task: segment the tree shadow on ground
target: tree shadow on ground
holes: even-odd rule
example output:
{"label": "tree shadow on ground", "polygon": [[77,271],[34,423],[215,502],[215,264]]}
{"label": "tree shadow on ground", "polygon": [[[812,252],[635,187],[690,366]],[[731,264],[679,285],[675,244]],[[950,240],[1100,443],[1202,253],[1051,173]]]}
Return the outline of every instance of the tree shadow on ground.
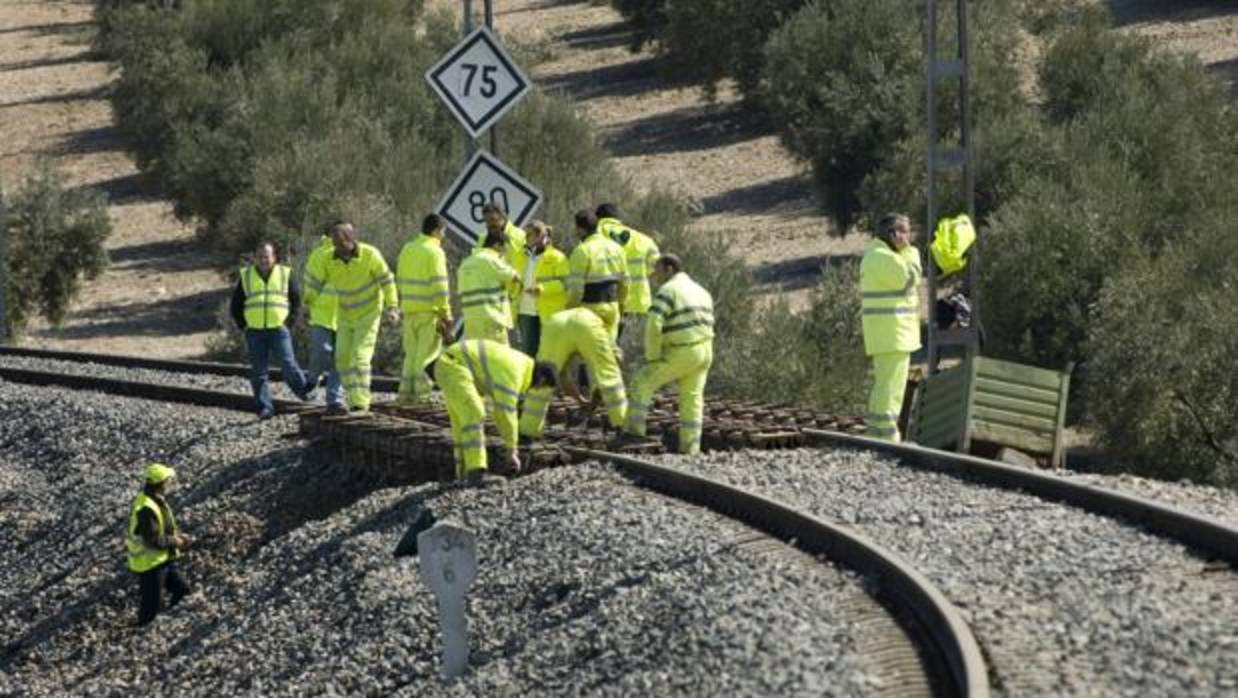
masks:
{"label": "tree shadow on ground", "polygon": [[48,57],[24,61],[19,61],[0,64],[0,72],[6,72],[91,62],[98,62],[104,60],[101,55],[92,50],[87,50],[74,54],[57,57]]}
{"label": "tree shadow on ground", "polygon": [[220,288],[150,302],[145,300],[110,304],[87,310],[73,313],[73,319],[82,323],[69,327],[39,329],[31,334],[41,339],[92,339],[127,336],[144,337],[164,337],[212,331],[216,324],[216,309],[228,296],[230,290],[221,283]]}
{"label": "tree shadow on ground", "polygon": [[753,273],[757,283],[770,287],[768,292],[783,292],[801,290],[815,286],[826,267],[837,267],[858,261],[860,255],[850,254],[837,255],[812,255],[762,264],[754,268]]}
{"label": "tree shadow on ground", "polygon": [[666,84],[658,76],[656,58],[647,57],[607,66],[543,75],[538,81],[548,90],[562,90],[578,101],[584,101],[606,97],[631,97],[663,88]]}
{"label": "tree shadow on ground", "polygon": [[110,124],[103,126],[83,129],[66,135],[54,146],[53,151],[56,155],[87,154],[118,151],[123,149],[123,141],[115,127]]}
{"label": "tree shadow on ground", "polygon": [[29,25],[0,28],[0,34],[29,33],[41,36],[75,33],[88,30],[94,27],[94,21],[87,20],[72,22],[51,23],[35,25]]}
{"label": "tree shadow on ground", "polygon": [[108,95],[109,86],[103,85],[95,87],[86,88],[53,94],[37,96],[4,103],[0,103],[0,109],[24,106],[64,103],[78,101],[84,101],[99,100],[104,98]]}
{"label": "tree shadow on ground", "polygon": [[725,214],[755,214],[783,212],[789,215],[801,215],[806,212],[816,212],[810,181],[806,177],[795,175],[778,179],[746,185],[702,199],[701,204],[706,215]]}
{"label": "tree shadow on ground", "polygon": [[692,105],[669,112],[632,120],[624,123],[605,139],[604,146],[615,156],[649,155],[708,150],[751,140],[770,134],[769,130],[761,125],[757,117],[740,103]]}
{"label": "tree shadow on ground", "polygon": [[103,193],[110,204],[119,204],[156,201],[160,199],[155,189],[140,172],[127,175],[122,175],[95,183],[82,185],[77,189],[88,190],[92,189]]}
{"label": "tree shadow on ground", "polygon": [[216,267],[215,260],[202,252],[198,242],[192,239],[181,239],[161,240],[122,247],[110,252],[112,267],[122,267],[128,270],[148,270],[158,272],[170,272],[208,270]]}
{"label": "tree shadow on ground", "polygon": [[574,49],[589,50],[598,50],[630,46],[635,42],[636,32],[630,23],[626,21],[618,21],[609,24],[605,24],[562,34],[558,38]]}
{"label": "tree shadow on ground", "polygon": [[1230,0],[1176,0],[1172,3],[1161,0],[1109,0],[1108,5],[1115,22],[1118,26],[1157,21],[1179,22],[1194,21],[1238,14],[1238,4]]}

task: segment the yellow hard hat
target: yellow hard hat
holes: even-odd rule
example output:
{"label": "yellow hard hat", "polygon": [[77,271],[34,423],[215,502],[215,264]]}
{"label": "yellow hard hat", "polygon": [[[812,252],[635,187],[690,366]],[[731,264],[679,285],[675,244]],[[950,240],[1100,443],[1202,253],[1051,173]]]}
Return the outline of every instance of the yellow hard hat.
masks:
{"label": "yellow hard hat", "polygon": [[153,485],[161,483],[175,476],[175,470],[169,466],[159,463],[150,463],[145,470],[145,478],[147,483]]}

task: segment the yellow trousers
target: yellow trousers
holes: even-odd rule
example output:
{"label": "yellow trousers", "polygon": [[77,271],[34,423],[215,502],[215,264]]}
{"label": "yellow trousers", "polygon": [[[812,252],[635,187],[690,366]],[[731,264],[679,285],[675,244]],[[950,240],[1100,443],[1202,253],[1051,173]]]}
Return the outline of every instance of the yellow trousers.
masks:
{"label": "yellow trousers", "polygon": [[[579,347],[580,354],[588,370],[590,384],[600,391],[606,406],[609,424],[616,429],[623,428],[628,412],[628,403],[621,370],[616,359],[613,347],[607,339],[594,336],[590,341]],[[554,392],[546,387],[529,390],[525,398],[523,410],[520,417],[520,434],[537,438],[542,435],[547,412]],[[575,368],[562,367],[560,371],[574,371]]]}
{"label": "yellow trousers", "polygon": [[335,358],[337,371],[346,394],[346,400],[349,408],[368,409],[371,401],[370,385],[372,370],[372,360],[378,335],[381,317],[377,309],[373,314],[354,320],[339,319],[337,329]]}
{"label": "yellow trousers", "polygon": [[892,352],[872,355],[873,377],[866,418],[866,436],[898,442],[901,440],[897,422],[902,409],[909,368],[910,354],[903,352]]}
{"label": "yellow trousers", "polygon": [[484,424],[486,415],[484,402],[476,387],[473,375],[466,365],[457,362],[445,353],[435,363],[434,376],[441,390],[446,403],[450,422],[457,479],[465,479],[471,471],[487,469],[487,456],[485,446]]}
{"label": "yellow trousers", "polygon": [[463,339],[487,339],[498,342],[504,345],[509,345],[508,328],[482,315],[465,315],[463,329]]}
{"label": "yellow trousers", "polygon": [[404,355],[398,397],[402,401],[414,401],[427,398],[433,386],[425,372],[426,367],[440,355],[442,348],[442,339],[438,332],[437,315],[433,313],[414,313],[404,315],[402,326],[402,340]]}
{"label": "yellow trousers", "polygon": [[612,341],[616,341],[618,337],[619,324],[622,318],[618,302],[607,302],[605,303],[586,303],[582,306],[594,312],[604,323]]}
{"label": "yellow trousers", "polygon": [[659,361],[647,363],[639,369],[633,380],[626,429],[628,433],[640,436],[646,435],[646,417],[654,395],[660,387],[672,382],[677,382],[679,397],[679,452],[686,454],[699,453],[703,422],[704,392],[713,357],[712,342],[707,341],[693,345],[668,349]]}

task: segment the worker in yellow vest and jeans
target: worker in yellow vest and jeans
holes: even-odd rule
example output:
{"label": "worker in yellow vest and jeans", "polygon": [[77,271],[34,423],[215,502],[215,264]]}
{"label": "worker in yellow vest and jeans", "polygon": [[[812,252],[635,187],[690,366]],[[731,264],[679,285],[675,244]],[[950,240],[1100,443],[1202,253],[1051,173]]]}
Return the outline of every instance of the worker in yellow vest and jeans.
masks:
{"label": "worker in yellow vest and jeans", "polygon": [[918,311],[919,305],[918,285],[922,275],[919,253],[913,245],[909,219],[904,214],[890,214],[879,220],[874,239],[862,258],[860,270],[863,333],[866,354],[872,358],[873,382],[866,415],[867,435],[896,442],[900,440],[898,421],[902,408],[911,354],[921,347]]}
{"label": "worker in yellow vest and jeans", "polygon": [[610,203],[604,203],[597,206],[598,230],[624,249],[628,287],[622,305],[624,315],[620,325],[619,335],[629,328],[638,333],[643,332],[643,324],[651,306],[652,294],[650,279],[656,262],[661,253],[655,241],[649,236],[623,223],[620,219],[618,207]]}
{"label": "worker in yellow vest and jeans", "polygon": [[140,597],[138,625],[145,625],[154,620],[162,607],[162,593],[165,588],[171,594],[169,608],[175,606],[190,590],[178,571],[175,563],[180,557],[182,549],[191,545],[192,539],[181,533],[165,496],[176,471],[161,463],[152,463],[144,470],[144,485],[131,505],[126,538],[128,569],[139,577]]}
{"label": "worker in yellow vest and jeans", "polygon": [[432,387],[426,369],[438,356],[442,349],[442,336],[446,335],[452,321],[449,293],[447,260],[441,244],[446,229],[442,220],[437,214],[430,214],[423,221],[421,235],[404,245],[399,257],[396,278],[401,303],[404,358],[398,396],[399,401],[410,402],[427,399]]}
{"label": "worker in yellow vest and jeans", "polygon": [[326,378],[326,406],[329,412],[337,413],[344,409],[344,393],[339,374],[335,367],[335,354],[338,304],[338,297],[332,288],[323,285],[322,280],[325,275],[325,266],[334,253],[334,245],[329,234],[322,236],[319,245],[309,254],[304,275],[304,287],[315,289],[315,301],[311,304],[307,303],[309,314],[310,348],[309,354],[308,381],[311,387],[318,386],[324,374]]}
{"label": "worker in yellow vest and jeans", "polygon": [[507,453],[507,463],[513,472],[519,472],[521,464],[518,454],[518,411],[521,397],[532,388],[553,387],[556,379],[553,367],[543,362],[538,362],[503,343],[490,340],[465,339],[446,348],[435,364],[435,380],[442,391],[450,419],[457,478],[463,480],[478,480],[488,468],[484,430],[486,412],[485,397],[494,405],[494,420]]}
{"label": "worker in yellow vest and jeans", "polygon": [[[616,348],[603,322],[590,310],[583,308],[560,310],[548,318],[542,327],[542,340],[537,359],[553,366],[559,378],[557,382],[577,398],[581,399],[574,385],[569,367],[574,357],[581,356],[590,374],[590,385],[596,385],[606,404],[610,426],[621,429],[627,417],[627,402],[624,384],[616,353]],[[520,419],[520,434],[532,437],[541,437],[547,412],[555,392],[553,386],[531,390],[525,399],[524,409]]]}
{"label": "worker in yellow vest and jeans", "polygon": [[[323,287],[331,289],[338,299],[336,363],[345,391],[349,410],[368,411],[371,400],[370,384],[372,371],[372,359],[382,318],[394,324],[399,319],[398,298],[394,277],[380,251],[372,246],[357,241],[353,225],[341,221],[331,227],[334,252],[324,267]],[[316,301],[317,289],[307,288],[306,301],[311,304]]]}
{"label": "worker in yellow vest and jeans", "polygon": [[679,453],[694,454],[699,453],[704,413],[704,391],[713,358],[714,321],[712,296],[684,272],[682,261],[674,254],[663,254],[655,264],[653,276],[659,287],[654,296],[645,330],[645,363],[637,372],[632,382],[626,433],[645,437],[647,412],[658,389],[671,382],[677,383],[679,397]]}
{"label": "worker in yellow vest and jeans", "polygon": [[503,231],[488,231],[482,247],[476,249],[461,264],[457,271],[457,291],[459,295],[464,337],[468,339],[485,339],[504,344],[509,344],[508,334],[513,324],[510,298],[519,290],[519,276],[507,261],[506,248],[508,241]]}
{"label": "worker in yellow vest and jeans", "polygon": [[251,369],[250,380],[260,419],[268,419],[275,414],[268,378],[270,356],[274,353],[279,362],[285,384],[302,400],[309,400],[314,389],[295,359],[291,336],[287,327],[295,317],[300,301],[299,290],[291,270],[286,266],[277,264],[273,244],[264,241],[255,249],[254,264],[242,267],[230,304],[231,314],[236,325],[244,332]]}
{"label": "worker in yellow vest and jeans", "polygon": [[619,245],[598,231],[598,221],[595,214],[585,209],[575,214],[576,231],[581,241],[568,257],[571,273],[568,289],[568,307],[584,306],[595,312],[606,326],[612,339],[617,339],[623,301],[627,298],[628,282],[628,271],[623,250]]}
{"label": "worker in yellow vest and jeans", "polygon": [[516,264],[515,269],[521,276],[521,286],[519,296],[513,304],[520,341],[520,349],[529,356],[536,356],[539,350],[542,327],[549,317],[567,306],[567,284],[570,274],[569,262],[566,255],[555,247],[551,239],[552,228],[541,221],[534,221],[529,224],[526,244],[521,254],[515,257]]}

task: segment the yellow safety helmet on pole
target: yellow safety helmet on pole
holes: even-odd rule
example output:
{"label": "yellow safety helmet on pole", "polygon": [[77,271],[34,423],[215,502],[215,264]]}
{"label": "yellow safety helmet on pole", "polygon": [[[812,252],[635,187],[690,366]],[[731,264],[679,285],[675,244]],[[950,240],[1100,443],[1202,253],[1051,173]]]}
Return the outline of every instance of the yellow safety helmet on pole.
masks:
{"label": "yellow safety helmet on pole", "polygon": [[153,485],[157,485],[175,476],[175,470],[169,466],[159,463],[152,463],[147,466],[144,472],[146,483]]}
{"label": "yellow safety helmet on pole", "polygon": [[949,217],[942,218],[937,225],[931,247],[932,255],[943,276],[955,273],[965,268],[967,263],[965,255],[975,241],[976,235],[972,222],[967,214],[961,214],[953,218]]}

